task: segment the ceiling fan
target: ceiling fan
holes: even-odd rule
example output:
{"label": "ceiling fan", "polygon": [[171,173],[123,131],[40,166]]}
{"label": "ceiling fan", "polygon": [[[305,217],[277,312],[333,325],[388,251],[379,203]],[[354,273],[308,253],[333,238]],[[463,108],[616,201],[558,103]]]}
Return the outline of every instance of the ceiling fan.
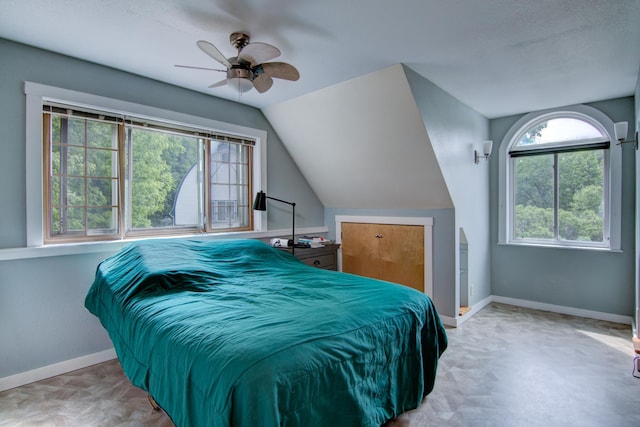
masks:
{"label": "ceiling fan", "polygon": [[255,42],[251,43],[249,34],[242,32],[233,32],[230,37],[230,42],[238,51],[238,56],[227,58],[211,43],[203,40],[197,41],[197,46],[206,54],[227,68],[224,70],[183,65],[175,65],[178,67],[226,72],[226,78],[209,86],[209,89],[229,85],[242,93],[250,90],[254,87],[259,93],[263,93],[270,89],[273,84],[273,78],[277,78],[295,81],[299,79],[299,72],[294,66],[283,62],[266,62],[280,55],[279,49],[267,43]]}

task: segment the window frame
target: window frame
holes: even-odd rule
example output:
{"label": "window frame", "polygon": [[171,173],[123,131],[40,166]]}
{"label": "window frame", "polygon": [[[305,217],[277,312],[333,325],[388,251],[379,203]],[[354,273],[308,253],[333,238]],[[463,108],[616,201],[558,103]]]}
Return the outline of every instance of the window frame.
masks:
{"label": "window frame", "polygon": [[[46,233],[45,222],[47,218],[45,214],[44,182],[45,158],[43,143],[43,106],[45,102],[56,102],[90,110],[103,110],[114,114],[129,115],[152,121],[159,121],[180,127],[207,129],[222,133],[255,140],[252,159],[253,167],[251,186],[255,192],[258,188],[266,191],[266,148],[267,132],[263,130],[222,122],[206,118],[101,96],[29,82],[25,82],[26,108],[26,204],[27,210],[26,215],[27,247],[51,246],[57,242],[45,242]],[[246,231],[230,231],[234,233],[261,232],[266,224],[263,212],[253,212],[253,229]],[[207,231],[208,235],[229,233],[229,230],[214,230]],[[69,244],[78,244],[91,243],[91,240],[73,242]],[[163,233],[161,237],[168,237],[177,233]],[[187,232],[182,235],[195,235]],[[115,239],[111,241],[122,241],[122,239]]]}
{"label": "window frame", "polygon": [[[622,176],[621,172],[622,156],[622,151],[620,146],[616,144],[613,131],[614,124],[612,120],[599,110],[585,105],[577,105],[556,109],[552,109],[526,114],[514,123],[507,132],[502,140],[499,150],[499,183],[498,244],[544,247],[619,251],[621,247],[621,186]],[[610,145],[605,155],[604,188],[605,210],[604,231],[605,237],[603,243],[569,241],[545,239],[514,239],[514,220],[515,210],[513,203],[515,197],[513,161],[510,152],[525,131],[535,125],[554,118],[572,118],[579,119],[591,124],[600,130],[609,138]],[[564,144],[569,147],[574,144],[570,143]]]}

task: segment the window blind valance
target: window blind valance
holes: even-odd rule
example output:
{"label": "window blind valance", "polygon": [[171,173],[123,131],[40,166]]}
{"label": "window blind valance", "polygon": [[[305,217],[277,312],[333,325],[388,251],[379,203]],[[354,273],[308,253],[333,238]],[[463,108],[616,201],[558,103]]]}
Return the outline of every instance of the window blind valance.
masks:
{"label": "window blind valance", "polygon": [[73,117],[110,123],[123,124],[129,127],[135,127],[187,136],[253,146],[257,143],[254,139],[240,137],[236,135],[230,135],[215,131],[210,129],[198,128],[191,126],[129,115],[77,106],[64,104],[52,101],[45,101],[43,104],[43,112],[60,116]]}

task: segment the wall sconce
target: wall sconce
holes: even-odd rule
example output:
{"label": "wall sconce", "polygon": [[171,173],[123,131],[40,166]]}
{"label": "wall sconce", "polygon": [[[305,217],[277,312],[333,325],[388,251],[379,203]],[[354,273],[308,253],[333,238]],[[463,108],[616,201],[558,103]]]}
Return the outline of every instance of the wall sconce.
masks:
{"label": "wall sconce", "polygon": [[[489,160],[491,156],[491,154],[493,142],[492,140],[485,140],[487,141],[483,141],[483,155],[485,159],[485,160]],[[481,156],[476,149],[475,151],[474,149],[474,162],[475,164],[479,164],[479,163]]]}
{"label": "wall sconce", "polygon": [[[635,132],[635,139],[631,140],[627,140],[628,130],[628,122],[620,122],[614,123],[614,127],[615,139],[618,141],[617,146],[626,143],[634,143],[635,149],[638,150],[638,131]],[[640,121],[638,126],[640,128]]]}

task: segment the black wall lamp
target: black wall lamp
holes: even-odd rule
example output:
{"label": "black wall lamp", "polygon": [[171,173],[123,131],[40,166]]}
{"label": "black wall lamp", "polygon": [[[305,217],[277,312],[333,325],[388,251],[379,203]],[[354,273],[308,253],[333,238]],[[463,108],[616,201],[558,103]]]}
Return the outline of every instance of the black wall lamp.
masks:
{"label": "black wall lamp", "polygon": [[295,249],[295,209],[296,203],[287,201],[272,197],[268,196],[262,191],[261,191],[256,194],[253,206],[254,210],[262,211],[266,211],[266,200],[269,199],[290,205],[292,206],[292,229],[291,248],[291,252],[293,256]]}

